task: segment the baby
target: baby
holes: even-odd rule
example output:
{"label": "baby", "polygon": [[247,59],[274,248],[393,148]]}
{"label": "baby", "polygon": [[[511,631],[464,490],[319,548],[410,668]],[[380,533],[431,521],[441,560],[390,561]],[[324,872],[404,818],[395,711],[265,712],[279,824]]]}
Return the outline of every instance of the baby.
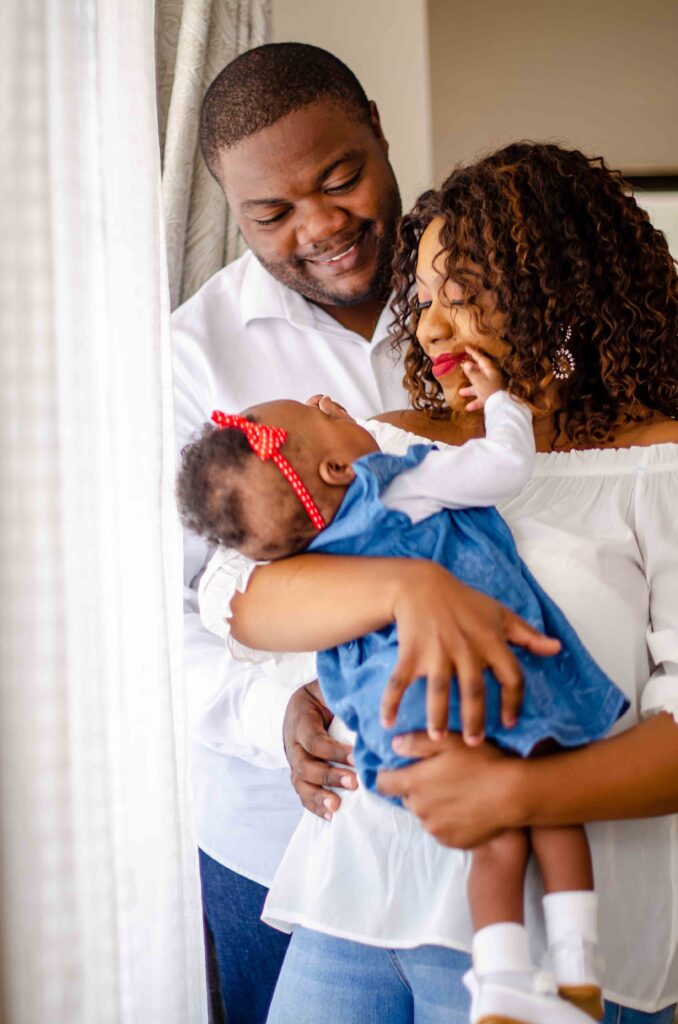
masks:
{"label": "baby", "polygon": [[[198,441],[184,449],[178,487],[181,515],[187,527],[256,560],[280,559],[303,551],[370,556],[428,558],[438,562],[464,582],[500,600],[541,631],[560,640],[561,652],[546,660],[517,649],[525,680],[525,698],[518,723],[502,721],[499,683],[486,671],[486,712],[485,736],[508,754],[528,756],[585,744],[603,736],[628,706],[623,694],[598,668],[557,606],[548,598],[519,557],[509,529],[493,506],[519,493],[531,474],[535,453],[530,411],[503,391],[500,374],[486,357],[472,349],[466,369],[478,407],[484,408],[486,436],[443,451],[429,444],[413,445],[402,458],[382,453],[369,431],[328,400],[305,405],[290,401],[270,401],[233,417],[216,411]],[[597,912],[588,842],[582,826],[507,831],[473,851],[468,894],[474,923],[474,1020],[509,1019],[517,1024],[556,1024],[603,1015],[597,960]],[[408,763],[391,748],[394,734],[426,728],[426,681],[418,678],[404,694],[395,725],[380,718],[381,697],[398,657],[395,625],[318,654],[318,677],[327,706],[356,733],[354,757],[362,784],[376,793],[376,772]],[[524,876],[530,849],[535,853],[545,886],[544,906],[550,957],[560,997],[537,994],[523,919]],[[448,727],[461,732],[459,694],[451,687]]]}

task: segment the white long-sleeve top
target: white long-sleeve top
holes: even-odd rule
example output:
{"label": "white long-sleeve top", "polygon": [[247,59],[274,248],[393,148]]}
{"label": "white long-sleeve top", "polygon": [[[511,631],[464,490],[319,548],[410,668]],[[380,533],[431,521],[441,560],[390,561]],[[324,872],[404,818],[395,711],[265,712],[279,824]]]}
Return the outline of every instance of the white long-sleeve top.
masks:
{"label": "white long-sleeve top", "polygon": [[[536,468],[520,494],[499,506],[514,535],[519,553],[545,590],[558,603],[600,666],[624,691],[632,706],[612,731],[622,731],[647,715],[663,710],[678,716],[678,444],[536,455]],[[266,904],[263,919],[285,930],[298,924],[370,944],[402,948],[429,942],[469,950],[472,932],[466,897],[467,854],[442,847],[421,829],[415,817],[365,791],[342,792],[342,807],[329,824],[306,811],[281,863]],[[587,825],[599,898],[606,997],[648,1013],[678,1001],[678,815],[627,821],[605,821]],[[539,902],[540,886],[536,871],[530,869],[525,906],[535,957],[541,957],[544,946]],[[422,440],[386,424],[376,424],[374,433],[382,450],[402,455],[410,444]],[[220,568],[222,594],[246,586],[248,571],[242,563]],[[295,657],[300,679],[308,668],[309,654],[287,656],[287,669],[292,674]],[[347,742],[352,738],[335,718],[332,731]]]}
{"label": "white long-sleeve top", "polygon": [[[199,291],[172,315],[177,446],[179,450],[195,437],[216,407],[233,412],[276,397],[303,400],[318,392],[328,393],[362,417],[407,406],[407,396],[402,386],[403,366],[393,353],[387,331],[391,315],[385,307],[370,342],[348,330],[303,297],[273,279],[249,252],[213,276]],[[188,699],[193,721],[192,768],[195,813],[199,846],[217,861],[256,881],[269,884],[302,810],[292,788],[282,746],[281,724],[290,688],[314,677],[314,664],[307,665],[308,679],[293,671],[295,682],[290,684],[286,668],[237,663],[220,640],[203,628],[198,615],[197,585],[211,552],[203,541],[187,533],[184,537],[185,670]]]}

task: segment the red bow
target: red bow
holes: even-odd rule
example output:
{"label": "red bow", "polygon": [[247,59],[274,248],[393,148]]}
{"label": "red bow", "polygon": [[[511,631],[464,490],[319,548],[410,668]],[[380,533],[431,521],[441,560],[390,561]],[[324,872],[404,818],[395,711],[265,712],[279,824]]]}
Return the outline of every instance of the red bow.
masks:
{"label": "red bow", "polygon": [[292,466],[279,450],[287,439],[288,435],[284,429],[254,422],[236,414],[227,414],[215,409],[210,419],[221,429],[239,429],[244,433],[254,453],[263,461],[271,460],[281,471],[291,485],[316,529],[321,530],[327,525],[303,482]]}
{"label": "red bow", "polygon": [[223,429],[231,428],[240,430],[245,434],[252,449],[263,462],[271,459],[287,440],[287,432],[282,428],[269,426],[251,421],[240,415],[234,414],[228,414],[215,410],[212,414],[212,421],[219,427]]}

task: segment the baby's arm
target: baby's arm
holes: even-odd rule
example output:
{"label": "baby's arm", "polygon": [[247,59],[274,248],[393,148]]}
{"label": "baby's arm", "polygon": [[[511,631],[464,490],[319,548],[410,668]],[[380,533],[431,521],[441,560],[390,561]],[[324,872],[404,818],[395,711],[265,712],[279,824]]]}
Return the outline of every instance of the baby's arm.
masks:
{"label": "baby's arm", "polygon": [[507,501],[518,494],[530,478],[535,463],[535,447],[531,413],[527,406],[510,397],[502,388],[499,372],[486,357],[474,352],[474,362],[466,371],[471,383],[459,393],[475,395],[469,408],[484,408],[486,437],[471,440],[457,447],[440,451],[434,450],[415,468],[398,476],[386,490],[382,499],[386,505],[407,513],[414,521],[418,521],[444,508],[452,509],[493,506]]}

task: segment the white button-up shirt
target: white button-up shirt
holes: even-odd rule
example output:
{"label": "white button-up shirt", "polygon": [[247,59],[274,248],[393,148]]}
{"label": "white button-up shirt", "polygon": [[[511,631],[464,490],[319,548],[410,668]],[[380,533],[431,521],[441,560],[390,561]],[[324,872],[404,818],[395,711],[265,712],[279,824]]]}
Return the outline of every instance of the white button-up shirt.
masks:
{"label": "white button-up shirt", "polygon": [[[179,450],[194,437],[216,408],[232,413],[264,401],[285,398],[304,401],[314,393],[327,393],[359,417],[407,406],[407,395],[402,386],[403,366],[393,352],[387,330],[391,317],[388,307],[383,311],[370,342],[340,325],[325,312],[271,277],[250,252],[216,274],[173,315],[176,431]],[[201,627],[197,604],[197,584],[210,553],[204,541],[186,533],[184,547],[186,683],[194,727],[192,754],[196,821],[199,845],[209,856],[244,875],[268,886],[301,814],[301,806],[291,786],[282,743],[282,720],[290,691],[308,680],[292,672],[289,680],[273,679],[263,667],[234,662],[219,639]]]}

